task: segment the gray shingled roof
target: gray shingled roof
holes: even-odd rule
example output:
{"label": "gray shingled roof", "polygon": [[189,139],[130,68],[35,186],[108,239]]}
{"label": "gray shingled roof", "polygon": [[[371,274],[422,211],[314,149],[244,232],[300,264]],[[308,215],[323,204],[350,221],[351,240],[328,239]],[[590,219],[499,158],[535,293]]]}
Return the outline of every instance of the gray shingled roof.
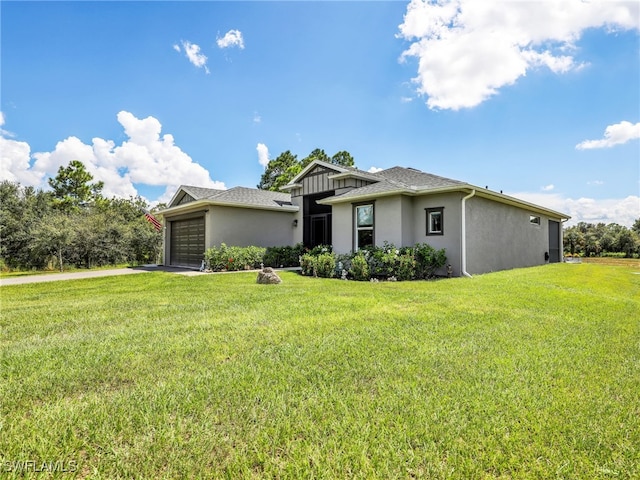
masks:
{"label": "gray shingled roof", "polygon": [[223,190],[215,189],[184,185],[180,187],[180,188],[187,193],[196,200],[201,200],[218,194],[225,191]]}
{"label": "gray shingled roof", "polygon": [[221,203],[240,204],[267,207],[273,207],[285,205],[291,205],[291,197],[288,193],[270,191],[243,187],[235,187],[228,190],[221,191],[221,192],[209,197],[210,200]]}
{"label": "gray shingled roof", "polygon": [[465,183],[455,180],[423,172],[415,169],[400,167],[393,167],[373,174],[369,174],[379,179],[379,181],[363,187],[353,189],[341,195],[327,198],[327,200],[347,199],[367,196],[387,194],[393,192],[399,192],[422,191],[437,188],[466,185]]}
{"label": "gray shingled roof", "polygon": [[396,182],[410,188],[415,187],[422,189],[447,187],[459,185],[463,185],[466,183],[455,180],[427,173],[411,168],[400,167],[396,166],[376,173],[375,175],[391,181]]}
{"label": "gray shingled roof", "polygon": [[192,197],[196,201],[206,200],[218,204],[243,205],[266,208],[290,207],[295,208],[292,204],[290,194],[281,192],[276,192],[243,187],[236,187],[226,190],[221,190],[184,185],[179,188]]}

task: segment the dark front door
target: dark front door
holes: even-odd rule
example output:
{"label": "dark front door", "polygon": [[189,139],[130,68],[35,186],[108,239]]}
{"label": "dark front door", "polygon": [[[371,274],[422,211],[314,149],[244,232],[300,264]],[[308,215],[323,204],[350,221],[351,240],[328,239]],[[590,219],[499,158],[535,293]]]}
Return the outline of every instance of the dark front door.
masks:
{"label": "dark front door", "polygon": [[331,196],[335,193],[331,191],[329,192],[323,192],[319,194],[305,195],[303,203],[303,242],[305,247],[312,248],[319,245],[331,245],[332,241],[331,220],[331,214],[332,210],[330,205],[326,205],[318,204],[316,201]]}
{"label": "dark front door", "polygon": [[549,263],[555,263],[560,262],[560,222],[549,220],[548,230],[549,234]]}
{"label": "dark front door", "polygon": [[310,245],[311,247],[319,245],[329,245],[331,242],[331,237],[330,233],[331,229],[331,214],[317,214],[309,217],[310,221]]}

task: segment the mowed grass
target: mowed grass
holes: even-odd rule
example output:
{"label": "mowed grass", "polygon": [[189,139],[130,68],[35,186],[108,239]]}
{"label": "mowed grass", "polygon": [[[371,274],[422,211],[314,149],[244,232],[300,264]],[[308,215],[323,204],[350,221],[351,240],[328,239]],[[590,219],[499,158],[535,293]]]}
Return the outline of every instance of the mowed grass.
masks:
{"label": "mowed grass", "polygon": [[[581,264],[557,264],[484,275],[469,279],[373,284],[309,278],[282,272],[283,284],[274,286],[255,285],[255,274],[184,276],[156,273],[1,288],[0,392],[0,476],[23,478],[23,473],[9,472],[12,462],[75,462],[76,471],[52,476],[84,478],[450,478],[640,478],[640,276],[635,268]],[[43,473],[29,472],[26,477],[43,478]]]}

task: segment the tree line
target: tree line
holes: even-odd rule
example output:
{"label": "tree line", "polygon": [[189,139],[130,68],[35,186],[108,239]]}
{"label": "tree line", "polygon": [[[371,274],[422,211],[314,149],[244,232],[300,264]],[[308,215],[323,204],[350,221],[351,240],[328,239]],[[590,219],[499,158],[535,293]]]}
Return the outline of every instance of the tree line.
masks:
{"label": "tree line", "polygon": [[106,265],[151,263],[157,261],[162,246],[162,234],[145,216],[149,206],[141,197],[125,199],[105,198],[102,194],[103,182],[93,182],[93,178],[80,161],[72,161],[68,166],[59,168],[56,177],[49,179],[50,192],[8,181],[0,181],[0,263],[3,268],[18,269],[63,269],[70,266],[91,268]]}
{"label": "tree line", "polygon": [[608,224],[600,223],[596,224],[581,222],[571,227],[565,228],[563,237],[565,254],[577,255],[585,257],[606,256],[617,256],[631,258],[640,258],[640,218],[638,218],[630,229],[615,223]]}

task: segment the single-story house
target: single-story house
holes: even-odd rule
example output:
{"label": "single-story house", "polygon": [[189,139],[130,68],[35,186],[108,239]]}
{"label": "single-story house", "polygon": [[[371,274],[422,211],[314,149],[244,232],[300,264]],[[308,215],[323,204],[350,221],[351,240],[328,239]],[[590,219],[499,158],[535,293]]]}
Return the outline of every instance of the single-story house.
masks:
{"label": "single-story house", "polygon": [[164,252],[166,265],[200,267],[205,249],[224,243],[239,246],[281,246],[302,243],[309,247],[329,243],[337,253],[348,253],[369,245],[382,246],[385,241],[398,246],[409,246],[425,242],[437,249],[446,248],[447,261],[456,276],[474,274],[562,261],[562,222],[570,218],[565,214],[484,188],[427,173],[411,168],[395,167],[372,173],[315,160],[278,192],[239,187],[223,191],[182,185],[162,213],[165,225]]}

